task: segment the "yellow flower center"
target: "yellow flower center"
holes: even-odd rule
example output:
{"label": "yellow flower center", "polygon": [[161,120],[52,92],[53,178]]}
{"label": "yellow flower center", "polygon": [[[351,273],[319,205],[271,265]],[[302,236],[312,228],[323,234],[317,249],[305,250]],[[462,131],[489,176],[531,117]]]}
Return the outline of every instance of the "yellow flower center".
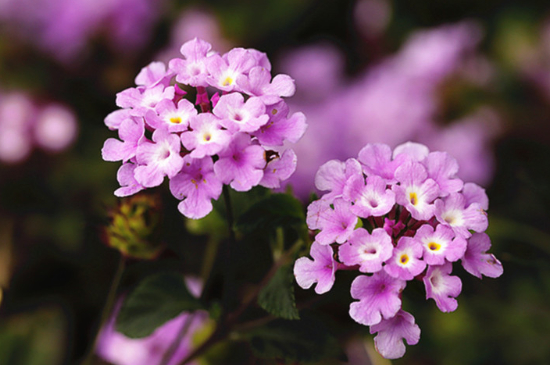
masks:
{"label": "yellow flower center", "polygon": [[222,83],[222,86],[228,86],[233,84],[233,79],[229,76],[228,75]]}
{"label": "yellow flower center", "polygon": [[430,242],[428,245],[429,250],[434,251],[438,251],[441,247],[441,245],[435,242]]}
{"label": "yellow flower center", "polygon": [[415,206],[417,204],[418,200],[417,194],[415,192],[411,192],[409,195],[409,199],[412,205]]}
{"label": "yellow flower center", "polygon": [[180,117],[173,117],[169,119],[170,123],[176,124],[180,124],[182,121]]}

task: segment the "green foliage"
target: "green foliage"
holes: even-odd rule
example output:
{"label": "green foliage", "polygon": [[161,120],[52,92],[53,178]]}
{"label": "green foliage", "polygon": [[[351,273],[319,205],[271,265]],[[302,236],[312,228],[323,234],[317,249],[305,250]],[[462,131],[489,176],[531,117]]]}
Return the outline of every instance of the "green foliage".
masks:
{"label": "green foliage", "polygon": [[236,228],[240,231],[246,234],[257,232],[267,233],[272,232],[278,227],[291,228],[301,233],[307,232],[307,228],[305,224],[305,217],[302,205],[299,200],[288,194],[272,194],[260,200],[254,204],[237,219]]}
{"label": "green foliage", "polygon": [[0,364],[21,365],[56,365],[62,363],[63,354],[67,345],[64,340],[66,336],[66,321],[61,311],[54,308],[44,308],[34,312],[15,315],[9,318],[3,318],[0,327]]}
{"label": "green foliage", "polygon": [[268,283],[260,292],[258,298],[258,304],[265,310],[271,314],[286,319],[291,320],[300,319],[299,314],[296,307],[293,282],[293,263],[289,263],[279,268],[273,277]]}
{"label": "green foliage", "polygon": [[184,276],[178,273],[162,273],[146,278],[125,300],[116,321],[116,329],[120,332],[131,338],[141,338],[150,335],[157,328],[184,311],[192,311],[203,308],[199,300],[192,296],[188,290],[184,280]]}
{"label": "green foliage", "polygon": [[331,335],[327,328],[323,325],[321,321],[310,314],[303,312],[301,315],[301,319],[296,321],[291,321],[280,319],[275,320],[262,327],[257,328],[247,333],[245,337],[249,342],[256,356],[264,358],[270,358],[283,359],[287,361],[308,362],[317,361],[328,358],[341,358],[345,357],[335,337]]}

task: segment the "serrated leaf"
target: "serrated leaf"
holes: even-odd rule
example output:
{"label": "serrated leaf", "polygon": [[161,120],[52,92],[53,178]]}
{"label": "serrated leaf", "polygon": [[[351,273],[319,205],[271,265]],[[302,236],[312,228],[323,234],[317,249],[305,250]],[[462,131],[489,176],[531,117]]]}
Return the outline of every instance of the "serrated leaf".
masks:
{"label": "serrated leaf", "polygon": [[293,264],[289,263],[279,268],[276,273],[266,286],[261,290],[258,296],[258,304],[269,313],[275,316],[291,320],[300,319],[299,314],[296,307],[293,282]]}
{"label": "serrated leaf", "polygon": [[317,361],[328,358],[340,358],[345,357],[336,339],[329,332],[322,322],[310,316],[305,313],[301,313],[301,319],[296,321],[291,321],[280,319],[275,320],[267,324],[248,333],[245,337],[249,342],[255,355],[262,358],[284,359],[288,361],[307,362]]}
{"label": "serrated leaf", "polygon": [[131,338],[140,338],[148,336],[157,328],[177,316],[184,311],[192,311],[203,308],[199,300],[191,295],[187,288],[183,275],[178,273],[162,273],[150,277],[141,282],[131,294],[127,297],[122,306],[116,321],[116,330]]}
{"label": "serrated leaf", "polygon": [[287,194],[273,194],[259,201],[253,205],[244,213],[239,218],[236,225],[237,229],[246,234],[255,231],[261,231],[272,230],[279,226],[288,227],[294,227],[298,229],[306,229],[304,212],[301,203],[295,198]]}

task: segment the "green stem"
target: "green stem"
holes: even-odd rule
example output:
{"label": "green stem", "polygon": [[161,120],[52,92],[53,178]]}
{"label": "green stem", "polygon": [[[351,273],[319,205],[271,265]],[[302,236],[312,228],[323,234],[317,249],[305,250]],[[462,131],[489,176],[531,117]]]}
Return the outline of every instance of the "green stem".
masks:
{"label": "green stem", "polygon": [[[284,265],[295,251],[303,242],[297,240],[296,244],[283,254],[278,260],[274,262],[272,266],[262,280],[256,287],[253,292],[244,298],[240,306],[232,313],[223,316],[210,337],[183,360],[179,365],[183,365],[203,354],[205,352],[212,346],[224,339],[231,333],[231,329],[236,325],[238,318],[248,307],[259,294],[261,290],[269,281],[281,266]],[[265,318],[261,318],[255,325],[260,325],[276,318],[270,315]],[[251,327],[252,322],[248,324],[247,328]]]}
{"label": "green stem", "polygon": [[86,365],[92,364],[92,362],[97,344],[99,334],[101,330],[111,314],[114,304],[116,297],[117,290],[122,278],[125,267],[126,262],[125,258],[122,254],[119,260],[118,265],[112,280],[111,286],[108,293],[101,315],[100,321],[97,328],[93,343],[81,364]]}
{"label": "green stem", "polygon": [[224,200],[226,207],[226,215],[228,226],[228,231],[230,239],[230,244],[235,244],[236,240],[234,228],[234,220],[233,211],[230,194],[229,189],[227,185],[223,185],[223,190],[222,188]]}
{"label": "green stem", "polygon": [[234,295],[234,274],[233,251],[236,244],[236,238],[234,228],[234,219],[230,194],[229,189],[227,185],[223,185],[223,194],[226,207],[226,214],[229,236],[229,240],[226,245],[226,250],[224,259],[225,265],[224,281],[222,299],[222,309],[224,313],[222,316],[222,321],[225,316],[225,314],[228,310],[231,296]]}

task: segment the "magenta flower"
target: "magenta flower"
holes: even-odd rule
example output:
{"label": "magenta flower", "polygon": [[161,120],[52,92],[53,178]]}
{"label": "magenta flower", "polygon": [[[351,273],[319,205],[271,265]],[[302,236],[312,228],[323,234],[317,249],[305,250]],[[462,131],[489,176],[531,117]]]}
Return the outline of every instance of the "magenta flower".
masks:
{"label": "magenta flower", "polygon": [[372,216],[376,217],[385,215],[390,212],[395,203],[395,193],[391,190],[386,188],[386,181],[382,178],[375,175],[367,177],[366,182],[362,176],[355,175],[346,180],[346,186],[344,190],[344,198],[354,203],[351,209],[353,213],[360,217],[365,218]]}
{"label": "magenta flower", "polygon": [[348,180],[352,177],[361,174],[361,166],[356,159],[348,159],[345,163],[337,160],[331,160],[322,165],[315,176],[315,184],[317,188],[322,191],[329,191],[323,198],[330,200],[333,198],[339,197],[344,193],[344,189]]}
{"label": "magenta flower", "polygon": [[152,134],[153,142],[144,141],[138,146],[136,154],[136,160],[138,164],[135,170],[135,178],[143,187],[153,187],[161,184],[165,176],[172,178],[180,171],[183,165],[183,160],[180,154],[181,144],[178,136],[170,133],[164,129],[158,129]]}
{"label": "magenta flower", "polygon": [[392,160],[392,152],[389,146],[382,144],[368,144],[359,151],[358,159],[362,165],[366,175],[377,175],[392,183],[394,182],[394,175],[396,170],[405,160],[405,154],[401,154],[394,160]]}
{"label": "magenta flower", "polygon": [[251,97],[245,102],[242,94],[238,93],[231,93],[220,97],[219,101],[214,108],[213,112],[220,120],[220,124],[233,133],[239,132],[253,132],[257,130],[262,126],[267,123],[269,116],[265,114],[265,105],[259,98]]}
{"label": "magenta flower", "polygon": [[390,359],[396,359],[402,357],[405,353],[404,339],[408,345],[413,345],[417,344],[420,338],[420,328],[415,322],[414,317],[409,313],[399,309],[396,315],[388,319],[384,319],[379,323],[370,327],[370,334],[378,333],[374,339],[377,351],[385,358]]}
{"label": "magenta flower", "polygon": [[328,245],[334,243],[344,243],[352,234],[357,223],[357,217],[349,210],[350,204],[341,199],[335,199],[332,205],[329,201],[321,200],[309,206],[307,214],[307,223],[310,228],[322,230],[316,235],[316,241],[322,245]]}
{"label": "magenta flower", "polygon": [[280,101],[282,97],[289,97],[294,95],[295,89],[294,80],[287,75],[276,75],[271,81],[271,75],[268,68],[257,66],[250,70],[247,77],[241,75],[237,80],[237,83],[241,89],[251,95],[258,96],[267,105],[271,105]]}
{"label": "magenta flower", "polygon": [[384,319],[388,319],[394,317],[401,308],[400,292],[406,287],[406,281],[393,278],[384,271],[380,271],[370,276],[360,275],[352,282],[351,289],[351,296],[355,299],[359,299],[359,302],[352,302],[350,306],[350,316],[358,323],[369,326],[380,323]]}
{"label": "magenta flower", "polygon": [[161,84],[154,85],[156,86],[145,88],[141,87],[137,88],[129,88],[117,94],[116,101],[116,105],[122,108],[130,108],[134,109],[134,114],[140,116],[145,114],[147,110],[154,108],[162,99],[173,99],[175,94],[175,90],[173,86],[166,87]]}
{"label": "magenta flower", "polygon": [[432,179],[428,178],[426,170],[420,163],[414,162],[406,162],[397,169],[395,173],[395,178],[399,181],[400,185],[394,185],[393,190],[395,191],[397,203],[405,207],[411,213],[412,217],[418,220],[428,220],[433,217],[435,209],[433,202],[438,196],[439,190],[437,183]]}
{"label": "magenta flower", "polygon": [[169,69],[173,71],[176,75],[176,81],[195,87],[203,87],[207,86],[206,78],[208,75],[205,62],[207,55],[211,48],[211,45],[207,42],[196,38],[184,44],[183,44],[180,50],[185,59],[175,58],[169,62]]}
{"label": "magenta flower", "polygon": [[288,108],[284,102],[280,102],[266,107],[266,113],[271,118],[255,132],[253,134],[261,144],[268,146],[282,146],[285,140],[295,143],[301,138],[305,131],[307,126],[305,121],[306,119],[304,114],[298,111],[288,118]]}
{"label": "magenta flower", "polygon": [[500,277],[503,273],[503,267],[499,260],[493,255],[485,252],[491,247],[490,239],[488,235],[484,233],[475,233],[468,240],[466,252],[462,258],[462,265],[467,272],[481,279],[483,275],[493,278]]}
{"label": "magenta flower", "polygon": [[404,280],[411,280],[418,275],[423,272],[426,266],[426,262],[421,259],[423,251],[421,245],[415,238],[407,237],[401,237],[398,241],[397,245],[393,250],[392,257],[386,261],[386,264],[383,269],[392,277]]}
{"label": "magenta flower", "polygon": [[473,203],[477,203],[482,210],[488,210],[489,204],[488,198],[483,188],[474,183],[465,183],[463,189],[462,194],[465,199],[465,206],[469,206]]}
{"label": "magenta flower", "polygon": [[217,55],[213,55],[208,59],[207,68],[210,75],[207,79],[208,84],[221,90],[228,92],[235,90],[236,91],[242,91],[240,87],[237,84],[237,79],[242,76],[248,74],[248,73],[252,67],[256,66],[256,60],[254,56],[244,48],[235,48],[222,56]]}
{"label": "magenta flower", "polygon": [[218,119],[213,114],[207,113],[201,113],[191,119],[190,126],[192,130],[181,133],[181,141],[184,147],[191,151],[191,156],[195,158],[202,158],[205,156],[211,156],[217,154],[227,146],[231,138],[231,134],[227,131],[222,129]]}
{"label": "magenta flower", "polygon": [[445,152],[430,152],[424,162],[428,173],[428,177],[436,181],[439,187],[440,192],[440,196],[446,196],[451,193],[455,193],[459,191],[463,188],[463,181],[455,177],[457,175],[459,166],[456,160]]}
{"label": "magenta flower", "polygon": [[116,130],[119,129],[121,123],[125,120],[132,117],[132,110],[130,109],[119,109],[110,113],[105,117],[104,122],[107,127],[112,130]]}
{"label": "magenta flower", "polygon": [[424,253],[424,259],[428,265],[440,265],[444,264],[446,260],[450,262],[454,262],[463,257],[466,250],[466,240],[460,236],[456,236],[453,230],[449,227],[441,224],[437,225],[435,230],[431,225],[425,224],[418,229],[414,237],[420,242]]}
{"label": "magenta flower", "polygon": [[234,189],[238,191],[247,191],[260,182],[263,176],[263,169],[266,163],[264,156],[264,151],[262,147],[258,145],[252,144],[249,136],[243,133],[237,133],[229,145],[219,155],[220,159],[214,164],[214,170],[219,179],[225,184],[229,184]]}
{"label": "magenta flower", "polygon": [[141,69],[141,70],[135,79],[135,84],[139,86],[149,87],[153,87],[158,84],[162,84],[166,87],[170,85],[170,80],[173,75],[173,71],[167,70],[166,65],[162,62],[151,62],[149,65]]}
{"label": "magenta flower", "polygon": [[413,142],[406,142],[401,144],[394,149],[393,153],[393,157],[394,161],[400,154],[402,160],[411,160],[417,162],[421,162],[425,160],[430,153],[428,147],[422,144]]}
{"label": "magenta flower", "polygon": [[393,247],[391,238],[384,229],[380,228],[374,229],[371,234],[363,228],[358,228],[349,236],[348,241],[339,247],[339,259],[347,266],[359,265],[359,271],[366,273],[373,273],[381,270],[384,262],[392,256]]}
{"label": "magenta flower", "polygon": [[466,202],[464,196],[460,193],[453,193],[446,197],[435,201],[435,216],[440,223],[451,227],[457,236],[468,238],[471,236],[470,230],[473,230],[477,232],[482,232],[486,230],[488,226],[488,219],[485,212],[478,203],[473,203],[466,207]]}
{"label": "magenta flower", "polygon": [[296,169],[297,160],[296,155],[293,150],[289,149],[283,152],[281,156],[276,156],[269,161],[265,167],[263,176],[259,183],[259,185],[269,188],[279,188],[281,185],[281,181],[288,179]]}
{"label": "magenta flower", "polygon": [[426,275],[423,279],[426,290],[426,299],[430,298],[434,299],[439,309],[443,312],[451,312],[457,309],[458,304],[455,298],[459,295],[462,289],[462,283],[459,277],[449,275],[452,270],[452,265],[449,261],[444,264],[439,266],[429,266]]}
{"label": "magenta flower", "polygon": [[132,163],[124,163],[119,169],[117,173],[117,181],[121,187],[115,190],[114,194],[118,197],[123,197],[135,194],[145,188],[135,179],[135,173],[136,165]]}
{"label": "magenta flower", "polygon": [[333,286],[335,279],[335,273],[337,268],[337,264],[333,256],[333,249],[328,245],[321,245],[314,241],[310,249],[310,254],[313,260],[306,257],[301,257],[295,262],[294,269],[294,275],[299,286],[304,289],[308,289],[316,282],[315,292],[318,294],[322,294],[329,291]]}
{"label": "magenta flower", "polygon": [[148,124],[155,129],[163,128],[167,128],[169,132],[175,133],[187,130],[191,118],[195,117],[197,115],[197,111],[192,103],[185,99],[181,99],[176,106],[173,101],[169,99],[163,99],[155,106],[154,110],[149,110],[145,115]]}
{"label": "magenta flower", "polygon": [[202,218],[212,211],[212,199],[218,199],[222,191],[222,184],[214,173],[212,158],[208,156],[201,159],[192,158],[190,155],[183,157],[183,166],[180,172],[170,180],[170,190],[174,197],[183,201],[179,203],[178,208],[184,216],[194,219]]}
{"label": "magenta flower", "polygon": [[138,146],[144,139],[144,135],[145,129],[144,124],[141,118],[127,118],[119,125],[119,136],[122,141],[112,138],[106,140],[102,149],[102,158],[107,161],[121,161],[126,162],[132,158],[135,157]]}

